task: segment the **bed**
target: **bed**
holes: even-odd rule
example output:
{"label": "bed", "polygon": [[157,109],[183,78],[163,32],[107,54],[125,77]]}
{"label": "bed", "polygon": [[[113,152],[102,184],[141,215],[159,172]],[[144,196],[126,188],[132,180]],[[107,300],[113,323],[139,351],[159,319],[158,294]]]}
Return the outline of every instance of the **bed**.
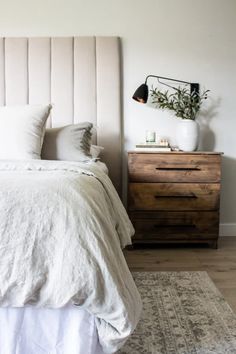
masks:
{"label": "bed", "polygon": [[55,128],[90,121],[96,128],[92,142],[104,147],[103,160],[109,171],[109,178],[103,164],[92,158],[82,162],[32,159],[0,159],[0,354],[38,354],[42,353],[81,354],[114,353],[120,348],[135,328],[140,316],[141,300],[122,253],[122,248],[131,243],[133,228],[118,196],[121,191],[121,125],[119,40],[115,37],[70,37],[66,38],[0,38],[0,106],[10,106],[32,104],[51,104],[46,128]]}

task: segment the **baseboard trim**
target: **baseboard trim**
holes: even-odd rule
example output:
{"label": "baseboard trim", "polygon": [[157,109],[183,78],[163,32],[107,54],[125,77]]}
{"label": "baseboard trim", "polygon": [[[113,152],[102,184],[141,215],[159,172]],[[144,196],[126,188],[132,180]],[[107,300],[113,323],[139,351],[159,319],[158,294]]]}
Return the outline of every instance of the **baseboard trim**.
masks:
{"label": "baseboard trim", "polygon": [[221,224],[220,225],[220,230],[219,232],[220,236],[236,236],[236,223],[223,223]]}

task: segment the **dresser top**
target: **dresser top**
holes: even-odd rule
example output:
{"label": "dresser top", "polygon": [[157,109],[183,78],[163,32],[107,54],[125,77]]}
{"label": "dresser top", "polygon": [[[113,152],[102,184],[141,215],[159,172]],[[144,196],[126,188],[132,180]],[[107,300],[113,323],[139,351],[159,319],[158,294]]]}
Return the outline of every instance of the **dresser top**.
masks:
{"label": "dresser top", "polygon": [[141,151],[131,150],[127,152],[129,153],[127,154],[168,154],[191,155],[221,155],[225,154],[223,152],[207,151],[195,151],[191,152],[177,151]]}

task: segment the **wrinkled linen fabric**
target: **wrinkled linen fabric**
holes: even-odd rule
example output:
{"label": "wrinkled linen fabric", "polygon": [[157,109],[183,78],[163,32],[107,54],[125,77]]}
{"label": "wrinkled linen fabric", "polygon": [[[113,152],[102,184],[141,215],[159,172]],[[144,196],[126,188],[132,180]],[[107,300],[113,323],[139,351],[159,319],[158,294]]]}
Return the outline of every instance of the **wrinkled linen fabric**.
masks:
{"label": "wrinkled linen fabric", "polygon": [[134,231],[126,212],[109,178],[95,163],[88,164],[56,161],[29,160],[25,161],[0,161],[0,307],[22,307],[27,304],[40,307],[59,308],[71,303],[81,306],[96,317],[99,341],[105,353],[112,353],[119,349],[135,328],[141,312],[141,302],[140,297],[123,255],[122,248],[131,243],[131,237]]}

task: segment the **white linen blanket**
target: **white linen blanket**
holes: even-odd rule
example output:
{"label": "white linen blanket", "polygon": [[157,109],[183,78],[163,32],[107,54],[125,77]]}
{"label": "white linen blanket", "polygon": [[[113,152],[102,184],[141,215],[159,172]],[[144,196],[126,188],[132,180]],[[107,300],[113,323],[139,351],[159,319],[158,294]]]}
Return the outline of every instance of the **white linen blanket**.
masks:
{"label": "white linen blanket", "polygon": [[57,161],[32,160],[34,161],[0,161],[0,307],[22,307],[28,304],[41,307],[59,308],[71,303],[84,307],[95,316],[100,342],[105,353],[112,353],[119,349],[134,329],[139,319],[141,308],[141,300],[123,255],[121,248],[131,243],[133,228],[112,184],[107,175],[97,168],[95,163],[86,164]]}

